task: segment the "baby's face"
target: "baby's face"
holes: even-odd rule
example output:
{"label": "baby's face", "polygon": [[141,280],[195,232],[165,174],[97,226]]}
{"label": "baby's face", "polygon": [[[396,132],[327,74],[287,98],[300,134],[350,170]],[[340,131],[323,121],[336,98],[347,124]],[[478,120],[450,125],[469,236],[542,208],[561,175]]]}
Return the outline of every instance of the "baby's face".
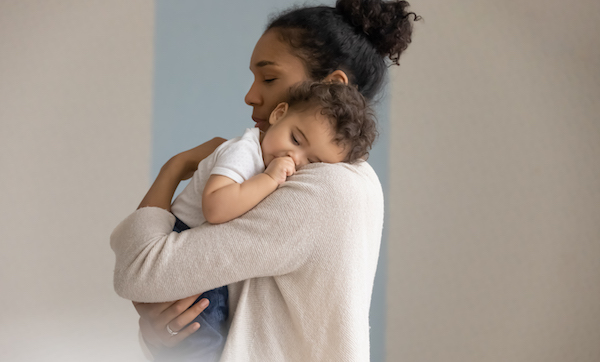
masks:
{"label": "baby's face", "polygon": [[334,133],[329,121],[320,113],[320,109],[314,107],[301,111],[289,110],[286,103],[280,103],[272,113],[269,121],[271,125],[264,136],[261,146],[263,154],[263,159],[266,167],[274,158],[288,156],[293,159],[297,169],[309,163],[318,162],[333,163],[342,162],[347,154],[345,148],[335,143],[333,139]]}

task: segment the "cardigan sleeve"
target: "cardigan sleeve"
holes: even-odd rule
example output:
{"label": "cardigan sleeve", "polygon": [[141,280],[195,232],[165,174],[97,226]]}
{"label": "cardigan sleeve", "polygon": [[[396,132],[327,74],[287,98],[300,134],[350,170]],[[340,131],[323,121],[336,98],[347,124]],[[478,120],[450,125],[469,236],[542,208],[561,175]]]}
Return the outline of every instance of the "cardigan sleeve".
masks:
{"label": "cardigan sleeve", "polygon": [[224,224],[212,225],[207,223],[181,233],[171,232],[175,221],[174,216],[165,210],[153,207],[142,208],[131,214],[116,227],[111,236],[111,246],[116,256],[116,264],[114,272],[114,286],[117,293],[124,298],[140,302],[160,302],[176,300],[221,286],[252,278],[282,275],[294,271],[307,261],[329,223],[336,221],[330,210],[337,208],[330,203],[344,202],[344,197],[332,196],[332,190],[340,188],[339,178],[330,177],[342,169],[335,165],[317,164],[305,167],[253,209],[242,216]]}

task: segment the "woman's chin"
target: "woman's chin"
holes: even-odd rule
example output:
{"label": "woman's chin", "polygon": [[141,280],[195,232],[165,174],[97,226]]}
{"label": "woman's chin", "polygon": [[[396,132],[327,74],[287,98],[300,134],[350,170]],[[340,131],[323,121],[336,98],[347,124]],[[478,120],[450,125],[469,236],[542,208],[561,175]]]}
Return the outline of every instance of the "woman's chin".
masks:
{"label": "woman's chin", "polygon": [[259,128],[260,130],[264,132],[265,131],[269,128],[269,124],[268,121],[260,119],[254,119],[253,117],[253,119],[255,123],[255,128]]}

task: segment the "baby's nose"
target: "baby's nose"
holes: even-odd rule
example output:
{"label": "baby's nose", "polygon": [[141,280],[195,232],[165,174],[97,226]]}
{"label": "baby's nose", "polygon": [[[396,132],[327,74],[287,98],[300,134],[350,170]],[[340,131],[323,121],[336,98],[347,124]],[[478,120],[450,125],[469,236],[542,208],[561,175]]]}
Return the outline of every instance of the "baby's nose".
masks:
{"label": "baby's nose", "polygon": [[296,154],[292,151],[288,151],[286,155],[288,157],[292,158],[296,167],[298,167],[298,158]]}
{"label": "baby's nose", "polygon": [[297,169],[307,164],[308,162],[303,156],[299,154],[294,152],[290,152],[289,151],[288,156],[292,158]]}

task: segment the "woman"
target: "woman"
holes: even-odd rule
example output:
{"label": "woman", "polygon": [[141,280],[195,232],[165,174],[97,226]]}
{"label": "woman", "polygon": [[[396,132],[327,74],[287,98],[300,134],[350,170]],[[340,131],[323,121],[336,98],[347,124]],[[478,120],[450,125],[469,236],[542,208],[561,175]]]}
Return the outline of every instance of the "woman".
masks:
{"label": "woman", "polygon": [[[178,299],[194,294],[177,302],[153,304],[135,304],[141,316],[140,325],[148,344],[172,346],[180,342],[198,328],[197,322],[185,327],[206,305],[200,302],[186,311],[199,293],[222,285],[229,285],[231,325],[221,361],[340,360],[365,361],[369,359],[369,336],[368,313],[379,248],[383,215],[383,200],[378,179],[368,164],[312,164],[303,168],[277,191],[243,217],[221,225],[204,225],[179,234],[170,234],[175,219],[169,212],[171,198],[179,182],[191,176],[199,161],[212,152],[223,140],[216,139],[176,156],[166,163],[138,209],[118,226],[111,237],[111,244],[116,253],[115,288],[119,294],[131,300],[153,302]],[[370,100],[378,93],[385,78],[387,56],[395,63],[410,41],[413,20],[419,19],[414,13],[407,13],[408,2],[398,1],[391,2],[350,0],[337,2],[336,7],[301,8],[284,13],[272,22],[257,43],[250,61],[255,80],[244,101],[253,108],[252,118],[260,129],[267,127],[267,117],[279,102],[284,101],[290,86],[305,80],[328,80],[354,84]]]}

